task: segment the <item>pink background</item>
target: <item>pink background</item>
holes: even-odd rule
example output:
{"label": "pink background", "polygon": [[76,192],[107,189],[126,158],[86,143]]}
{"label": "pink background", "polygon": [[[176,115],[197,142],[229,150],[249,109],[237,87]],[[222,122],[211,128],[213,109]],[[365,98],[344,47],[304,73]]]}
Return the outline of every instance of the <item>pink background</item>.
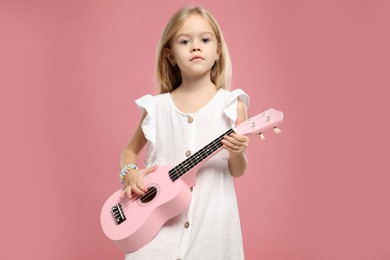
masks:
{"label": "pink background", "polygon": [[119,156],[139,119],[140,113],[133,102],[138,97],[154,91],[153,76],[154,52],[164,25],[175,10],[185,4],[204,5],[214,14],[223,29],[232,57],[235,88],[243,88],[251,97],[250,115],[270,107],[285,111],[285,120],[280,137],[269,133],[266,142],[261,143],[257,137],[251,138],[248,154],[250,165],[245,175],[236,180],[244,240],[246,259],[293,260],[390,259],[389,156],[388,96],[390,59],[390,5],[388,1],[196,1],[60,1],[42,0],[36,1],[0,0],[1,168],[1,236],[3,241],[0,259],[122,259],[123,255],[102,233],[99,221],[100,209],[105,199],[118,188]]}

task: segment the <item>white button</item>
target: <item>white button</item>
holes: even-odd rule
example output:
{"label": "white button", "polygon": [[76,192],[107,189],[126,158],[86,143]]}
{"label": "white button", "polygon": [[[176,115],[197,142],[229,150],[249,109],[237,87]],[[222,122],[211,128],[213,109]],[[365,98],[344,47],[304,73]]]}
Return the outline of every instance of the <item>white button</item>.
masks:
{"label": "white button", "polygon": [[190,224],[189,221],[186,221],[184,225],[185,228],[187,229],[188,228]]}

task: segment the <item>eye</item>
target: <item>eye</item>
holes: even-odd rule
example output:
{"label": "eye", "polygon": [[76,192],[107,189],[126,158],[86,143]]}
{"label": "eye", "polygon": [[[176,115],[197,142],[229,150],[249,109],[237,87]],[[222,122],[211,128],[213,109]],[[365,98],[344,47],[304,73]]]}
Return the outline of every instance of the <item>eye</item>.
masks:
{"label": "eye", "polygon": [[181,40],[180,43],[182,45],[187,45],[190,41],[185,39],[183,40]]}
{"label": "eye", "polygon": [[209,43],[210,41],[210,39],[205,37],[206,38],[202,38],[202,42],[205,43]]}

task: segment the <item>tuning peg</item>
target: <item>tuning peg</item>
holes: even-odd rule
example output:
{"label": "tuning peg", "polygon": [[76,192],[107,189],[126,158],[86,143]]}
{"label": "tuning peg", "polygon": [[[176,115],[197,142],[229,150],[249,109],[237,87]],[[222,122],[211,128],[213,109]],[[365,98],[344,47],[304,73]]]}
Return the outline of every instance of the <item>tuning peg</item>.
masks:
{"label": "tuning peg", "polygon": [[282,132],[281,129],[277,128],[279,127],[274,127],[273,131],[274,131],[275,134],[280,134]]}
{"label": "tuning peg", "polygon": [[265,140],[265,136],[261,133],[259,133],[260,140],[263,141]]}

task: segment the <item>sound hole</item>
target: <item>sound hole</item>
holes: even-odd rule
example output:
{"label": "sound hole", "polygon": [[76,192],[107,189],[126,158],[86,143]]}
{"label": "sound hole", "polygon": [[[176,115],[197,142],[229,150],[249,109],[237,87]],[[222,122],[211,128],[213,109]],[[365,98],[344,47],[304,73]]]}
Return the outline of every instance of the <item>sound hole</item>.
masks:
{"label": "sound hole", "polygon": [[153,186],[149,187],[147,192],[141,197],[140,196],[140,201],[143,203],[147,203],[153,200],[157,194],[157,188]]}

